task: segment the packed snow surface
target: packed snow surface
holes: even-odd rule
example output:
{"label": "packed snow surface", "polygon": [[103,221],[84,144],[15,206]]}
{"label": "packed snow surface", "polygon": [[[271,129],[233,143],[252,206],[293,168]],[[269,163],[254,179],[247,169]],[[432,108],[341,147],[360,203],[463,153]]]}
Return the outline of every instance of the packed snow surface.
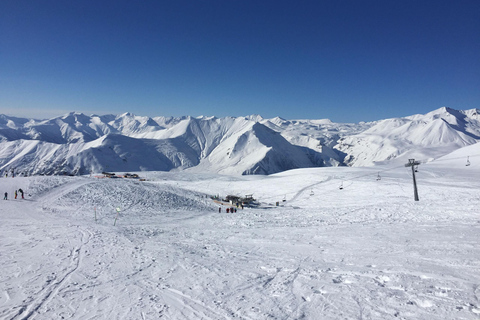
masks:
{"label": "packed snow surface", "polygon": [[[124,179],[99,179],[92,176],[71,177],[43,176],[0,178],[0,192],[8,192],[8,200],[1,201],[0,248],[0,319],[342,319],[480,319],[480,166],[479,147],[474,145],[452,155],[420,165],[416,174],[420,201],[413,201],[412,169],[402,165],[361,168],[336,167],[299,169],[268,176],[228,176],[182,172],[140,172],[147,181]],[[207,195],[252,195],[260,205],[226,214],[227,206],[213,202]],[[14,198],[14,190],[24,189],[26,199]]]}

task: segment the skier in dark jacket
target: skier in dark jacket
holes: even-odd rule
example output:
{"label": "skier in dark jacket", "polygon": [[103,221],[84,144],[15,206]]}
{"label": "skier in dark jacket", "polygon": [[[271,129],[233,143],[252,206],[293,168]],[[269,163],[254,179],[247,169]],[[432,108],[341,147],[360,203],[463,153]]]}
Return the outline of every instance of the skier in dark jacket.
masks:
{"label": "skier in dark jacket", "polygon": [[4,195],[4,200],[7,200],[8,196],[8,194],[6,191]]}

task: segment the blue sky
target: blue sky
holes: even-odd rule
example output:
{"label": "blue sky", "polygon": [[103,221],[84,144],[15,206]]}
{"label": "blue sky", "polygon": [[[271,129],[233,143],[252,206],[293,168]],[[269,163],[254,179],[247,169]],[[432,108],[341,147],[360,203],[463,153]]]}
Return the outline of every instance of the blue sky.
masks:
{"label": "blue sky", "polygon": [[313,119],[328,118],[336,122],[359,122],[424,113],[445,106],[457,109],[480,108],[480,1],[372,0],[289,1],[233,0],[59,1],[37,0],[1,0],[0,5],[0,113],[26,117],[47,118],[74,111],[90,114],[119,114],[127,112],[148,116],[214,115],[220,117],[259,114],[267,118],[278,116],[288,119]]}

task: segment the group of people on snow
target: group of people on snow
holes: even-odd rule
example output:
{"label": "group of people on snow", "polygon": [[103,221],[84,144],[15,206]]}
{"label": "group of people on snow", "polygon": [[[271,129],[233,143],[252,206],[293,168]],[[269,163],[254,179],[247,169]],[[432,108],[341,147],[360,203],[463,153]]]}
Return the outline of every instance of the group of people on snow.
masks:
{"label": "group of people on snow", "polygon": [[[231,208],[226,208],[226,213],[235,213],[237,212],[237,208],[233,207],[229,207]],[[223,212],[222,211],[222,207],[219,207],[219,213]],[[241,205],[242,210],[243,209],[243,205]]]}
{"label": "group of people on snow", "polygon": [[[24,192],[21,188],[17,190],[15,190],[14,194],[16,200],[19,192],[20,194],[22,199],[24,199]],[[8,192],[5,192],[4,196],[4,200],[8,200]]]}

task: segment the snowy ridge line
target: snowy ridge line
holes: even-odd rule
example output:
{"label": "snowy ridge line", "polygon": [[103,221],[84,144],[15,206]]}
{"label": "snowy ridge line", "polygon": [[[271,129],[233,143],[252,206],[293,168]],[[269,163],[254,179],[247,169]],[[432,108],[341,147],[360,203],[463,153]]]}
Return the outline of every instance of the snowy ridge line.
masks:
{"label": "snowy ridge line", "polygon": [[216,118],[210,117],[149,118],[126,113],[116,116],[87,116],[80,113],[71,113],[48,120],[28,120],[0,115],[0,169],[3,174],[13,172],[25,175],[39,174],[48,175],[84,175],[94,172],[124,172],[190,170],[230,175],[271,174],[298,168],[347,166],[364,167],[394,162],[408,157],[427,160],[443,157],[457,150],[467,148],[480,142],[480,110],[456,110],[444,107],[425,114],[354,124],[334,123],[330,121],[267,119],[257,116]]}

